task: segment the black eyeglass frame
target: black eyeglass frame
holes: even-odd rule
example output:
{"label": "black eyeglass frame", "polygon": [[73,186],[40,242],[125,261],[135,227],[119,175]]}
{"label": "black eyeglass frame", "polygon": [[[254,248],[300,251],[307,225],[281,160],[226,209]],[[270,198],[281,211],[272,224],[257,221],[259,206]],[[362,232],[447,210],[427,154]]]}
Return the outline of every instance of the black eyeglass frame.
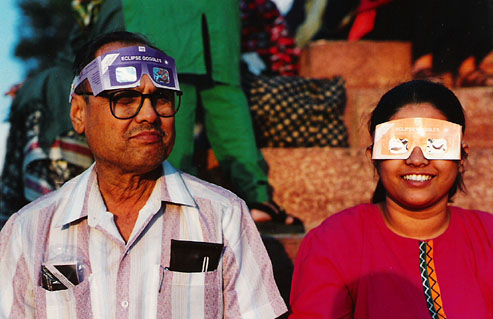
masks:
{"label": "black eyeglass frame", "polygon": [[[101,97],[105,98],[109,100],[110,111],[115,118],[123,120],[131,119],[137,116],[141,109],[146,98],[149,98],[151,102],[151,105],[156,113],[160,117],[167,118],[174,117],[177,113],[181,105],[181,97],[183,93],[182,91],[178,91],[170,90],[170,91],[175,93],[178,98],[178,103],[174,110],[174,114],[170,115],[161,115],[157,112],[156,108],[155,103],[156,102],[154,98],[156,92],[149,94],[144,94],[141,92],[134,90],[125,89],[110,92],[109,93],[104,91],[97,95],[97,97]],[[127,92],[138,93],[141,97],[140,103],[134,115],[127,117],[117,117],[114,112],[113,103],[113,97],[117,94],[122,92]],[[85,95],[94,96],[93,92],[79,92],[75,91],[74,93],[78,95]],[[174,102],[176,103],[176,99]]]}

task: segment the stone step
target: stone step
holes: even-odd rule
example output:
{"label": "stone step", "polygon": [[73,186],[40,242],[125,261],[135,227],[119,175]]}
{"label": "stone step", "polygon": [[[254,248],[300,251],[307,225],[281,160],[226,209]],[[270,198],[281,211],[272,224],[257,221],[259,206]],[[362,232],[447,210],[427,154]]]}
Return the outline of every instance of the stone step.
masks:
{"label": "stone step", "polygon": [[408,42],[386,41],[359,41],[353,42],[320,40],[312,43],[303,50],[300,62],[300,75],[305,77],[322,78],[329,78],[338,75],[342,76],[346,81],[347,87],[389,87],[393,86],[397,83],[411,78],[411,71],[412,59],[411,44]]}
{"label": "stone step", "polygon": [[[262,151],[269,166],[269,180],[274,190],[274,200],[282,206],[291,214],[301,219],[304,223],[307,231],[319,225],[324,219],[337,212],[360,203],[369,203],[378,179],[364,148],[345,148],[313,147],[311,148],[263,148]],[[461,207],[488,211],[492,211],[493,201],[493,148],[477,149],[472,148],[465,165],[466,171],[464,179],[467,190],[466,194],[458,192],[454,199],[455,204]],[[213,172],[206,178],[217,184],[227,187],[217,168],[217,162],[213,153],[209,151],[209,172]]]}
{"label": "stone step", "polygon": [[[274,189],[274,199],[290,213],[300,218],[304,223],[307,230],[314,228],[330,215],[349,207],[370,201],[377,179],[372,165],[366,154],[364,149],[324,148],[300,148],[282,149],[267,148],[262,151],[269,165],[269,180]],[[492,211],[493,201],[493,148],[487,149],[471,149],[469,157],[466,163],[466,171],[464,179],[468,194],[458,193],[454,199],[454,204],[466,208],[471,208],[488,211]]]}
{"label": "stone step", "polygon": [[[474,88],[460,88],[454,89],[454,92],[462,103],[466,113],[466,132],[465,139],[471,148],[478,149],[493,147],[493,131],[492,127],[493,111],[493,87],[476,87]],[[347,102],[345,114],[345,121],[349,134],[349,142],[351,147],[360,148],[366,148],[370,143],[370,138],[368,133],[367,124],[371,111],[376,106],[381,96],[388,90],[383,88],[347,88]]]}

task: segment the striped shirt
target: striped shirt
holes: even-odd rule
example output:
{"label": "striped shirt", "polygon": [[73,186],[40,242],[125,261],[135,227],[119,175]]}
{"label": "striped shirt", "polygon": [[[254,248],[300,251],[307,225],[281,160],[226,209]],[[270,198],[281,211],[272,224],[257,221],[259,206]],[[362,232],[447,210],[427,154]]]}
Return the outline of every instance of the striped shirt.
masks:
{"label": "striped shirt", "polygon": [[[31,203],[11,217],[0,233],[0,318],[209,318],[274,318],[284,313],[286,308],[274,281],[271,263],[245,203],[231,192],[177,171],[166,161],[163,165],[164,175],[158,181],[147,203],[141,210],[129,240],[125,243],[114,223],[113,214],[107,211],[99,190],[94,166],[65,184],[62,188]],[[196,272],[179,272],[169,270],[171,239],[225,244],[216,271]],[[84,266],[83,277],[75,287],[56,291],[48,291],[41,286],[41,268],[43,263],[56,265],[64,262],[75,263]]]}

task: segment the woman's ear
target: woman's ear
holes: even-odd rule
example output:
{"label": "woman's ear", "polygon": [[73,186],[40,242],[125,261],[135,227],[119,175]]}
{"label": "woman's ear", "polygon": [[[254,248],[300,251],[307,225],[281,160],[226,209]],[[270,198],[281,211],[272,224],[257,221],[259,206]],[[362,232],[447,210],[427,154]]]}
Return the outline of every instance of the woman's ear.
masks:
{"label": "woman's ear", "polygon": [[87,105],[87,103],[83,96],[73,93],[72,96],[71,108],[70,115],[74,129],[78,134],[83,134],[85,131],[85,112]]}
{"label": "woman's ear", "polygon": [[467,143],[463,142],[461,144],[461,159],[465,160],[465,158],[466,160],[469,154],[469,147]]}
{"label": "woman's ear", "polygon": [[463,173],[465,169],[464,170],[465,161],[467,158],[469,154],[469,147],[467,143],[463,142],[462,141],[461,148],[461,156],[460,165],[459,165],[461,173]]}

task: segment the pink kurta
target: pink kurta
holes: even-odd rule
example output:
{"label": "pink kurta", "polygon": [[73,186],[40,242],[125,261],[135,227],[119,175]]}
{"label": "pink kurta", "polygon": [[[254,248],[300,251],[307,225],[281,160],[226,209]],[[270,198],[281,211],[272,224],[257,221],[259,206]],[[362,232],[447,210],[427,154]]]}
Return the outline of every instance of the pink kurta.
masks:
{"label": "pink kurta", "polygon": [[292,312],[291,319],[330,318],[410,318],[493,318],[493,214],[451,207],[451,222],[445,233],[433,240],[422,241],[401,237],[388,229],[377,206],[373,204],[365,204],[348,209],[330,217],[306,236],[298,254],[293,280],[291,296]]}

